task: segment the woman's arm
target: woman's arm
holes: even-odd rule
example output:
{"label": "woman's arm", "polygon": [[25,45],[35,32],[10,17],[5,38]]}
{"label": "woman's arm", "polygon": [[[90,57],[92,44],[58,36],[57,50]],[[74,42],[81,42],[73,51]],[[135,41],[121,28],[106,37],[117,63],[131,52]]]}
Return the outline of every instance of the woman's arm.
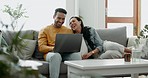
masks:
{"label": "woman's arm", "polygon": [[[91,48],[92,50],[90,50],[87,54],[84,54],[82,57],[83,59],[86,59],[95,54],[99,53],[100,52],[102,53],[103,52],[103,40],[100,38],[99,34],[96,32],[96,30],[93,28],[92,27],[89,27],[90,29],[89,30],[90,37],[89,37],[90,39],[87,39],[92,41],[89,41],[89,42],[92,42],[93,43],[93,48]],[[90,44],[88,43],[89,46],[90,46]],[[87,41],[88,42],[88,41]],[[92,45],[92,44],[91,45]]]}
{"label": "woman's arm", "polygon": [[99,49],[97,48],[87,53],[82,56],[82,59],[87,59],[91,56],[99,52]]}

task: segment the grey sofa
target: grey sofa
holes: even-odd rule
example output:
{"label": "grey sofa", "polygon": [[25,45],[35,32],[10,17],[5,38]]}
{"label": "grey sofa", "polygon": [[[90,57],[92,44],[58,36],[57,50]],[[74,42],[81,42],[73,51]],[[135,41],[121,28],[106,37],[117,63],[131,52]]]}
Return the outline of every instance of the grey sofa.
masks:
{"label": "grey sofa", "polygon": [[[48,62],[44,61],[43,57],[43,53],[39,52],[38,47],[38,41],[37,43],[38,37],[38,31],[32,30],[24,30],[20,33],[19,37],[24,39],[25,44],[26,43],[28,42],[27,48],[26,46],[23,50],[22,49],[23,55],[19,54],[21,55],[20,58],[22,59],[33,60],[43,63],[43,65],[39,67],[38,68],[40,73],[48,78],[49,76],[49,66]],[[8,45],[11,45],[12,41],[12,37],[13,39],[14,37],[18,31],[13,31],[5,30],[2,35],[4,39]],[[65,65],[64,64],[63,62],[61,65],[60,78],[66,78],[67,69]],[[27,56],[24,56],[25,55]]]}
{"label": "grey sofa", "polygon": [[[48,77],[49,77],[49,66],[48,62],[44,61],[43,59],[43,55],[42,53],[38,51],[38,47],[36,46],[38,46],[37,39],[38,35],[38,31],[32,30],[24,30],[20,35],[21,38],[24,34],[29,34],[29,36],[24,37],[28,40],[35,40],[36,42],[35,47],[33,47],[34,49],[32,53],[31,58],[26,58],[32,60],[36,60],[43,63],[43,65],[39,67],[39,72],[44,75]],[[128,39],[126,35],[126,27],[119,27],[121,28],[107,29],[96,29],[96,30],[99,34],[102,39],[104,40],[108,40],[117,42],[125,46],[127,46]],[[12,37],[14,36],[15,32],[9,31],[4,31],[3,34],[4,39],[5,39],[8,44],[9,45],[10,45]],[[62,61],[60,72],[60,78],[67,78],[67,67]],[[10,35],[11,33],[11,37]],[[30,45],[32,45],[31,43]]]}

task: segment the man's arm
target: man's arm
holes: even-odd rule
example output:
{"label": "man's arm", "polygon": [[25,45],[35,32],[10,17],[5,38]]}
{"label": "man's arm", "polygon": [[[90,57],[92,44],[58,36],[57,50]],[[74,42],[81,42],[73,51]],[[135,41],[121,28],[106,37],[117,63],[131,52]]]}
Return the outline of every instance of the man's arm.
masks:
{"label": "man's arm", "polygon": [[42,30],[39,32],[38,39],[38,43],[39,51],[45,53],[50,52],[48,51],[53,51],[54,46],[48,46],[48,42],[46,33]]}

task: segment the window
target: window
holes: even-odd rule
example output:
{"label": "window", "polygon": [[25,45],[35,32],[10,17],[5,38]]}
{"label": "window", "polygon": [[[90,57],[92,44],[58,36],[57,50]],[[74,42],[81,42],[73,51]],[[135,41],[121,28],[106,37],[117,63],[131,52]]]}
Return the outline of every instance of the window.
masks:
{"label": "window", "polygon": [[[23,4],[23,7],[26,8],[27,13],[25,14],[29,16],[29,18],[25,20],[24,19],[20,19],[20,24],[18,25],[22,25],[25,21],[25,25],[23,29],[26,30],[28,29],[39,30],[45,26],[46,26],[52,23],[53,22],[53,18],[52,20],[53,16],[54,10],[59,7],[66,8],[66,0],[12,0],[14,1],[10,0],[4,0],[0,2],[0,10],[3,9],[4,9],[4,5],[8,5],[12,7],[16,7],[18,3],[19,4]],[[0,11],[0,20],[4,21],[4,23],[9,23],[10,21],[9,17],[5,14],[1,12],[3,11]],[[0,27],[1,29],[1,24]]]}
{"label": "window", "polygon": [[116,28],[114,27],[126,26],[127,28],[127,36],[130,36],[137,35],[139,31],[140,23],[140,19],[139,15],[140,17],[139,8],[140,10],[139,6],[140,0],[106,0],[106,14],[107,12],[106,17],[106,28],[114,28],[112,27]]}

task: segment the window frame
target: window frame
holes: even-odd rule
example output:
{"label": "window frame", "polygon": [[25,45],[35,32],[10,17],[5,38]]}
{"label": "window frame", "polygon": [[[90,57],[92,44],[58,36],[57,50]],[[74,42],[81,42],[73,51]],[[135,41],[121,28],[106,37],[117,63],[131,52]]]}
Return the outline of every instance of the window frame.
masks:
{"label": "window frame", "polygon": [[105,26],[106,24],[105,28],[109,27],[106,25],[109,23],[133,23],[134,28],[133,26],[134,30],[133,28],[133,35],[138,35],[140,31],[141,20],[140,22],[141,18],[141,6],[140,8],[141,4],[141,0],[133,0],[133,5],[134,3],[133,8],[133,17],[108,17],[107,15],[108,1],[109,0],[104,0],[106,1],[105,4],[106,11],[105,18],[106,21]]}

